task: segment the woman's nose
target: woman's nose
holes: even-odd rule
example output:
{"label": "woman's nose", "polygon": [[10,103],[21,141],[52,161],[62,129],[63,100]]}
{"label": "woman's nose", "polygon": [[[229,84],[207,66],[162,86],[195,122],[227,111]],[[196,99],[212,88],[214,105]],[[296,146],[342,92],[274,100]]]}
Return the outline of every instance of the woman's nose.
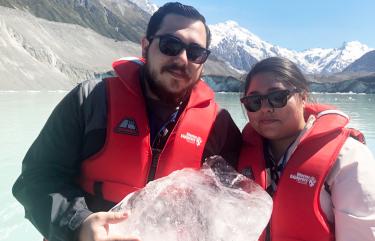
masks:
{"label": "woman's nose", "polygon": [[274,107],[269,103],[268,98],[262,98],[261,103],[261,105],[260,110],[263,111],[267,112],[272,111],[273,113]]}

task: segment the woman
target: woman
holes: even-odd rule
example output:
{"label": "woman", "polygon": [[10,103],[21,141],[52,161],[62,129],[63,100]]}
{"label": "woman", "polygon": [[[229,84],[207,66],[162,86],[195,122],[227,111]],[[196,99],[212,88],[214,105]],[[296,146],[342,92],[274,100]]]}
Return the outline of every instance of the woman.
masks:
{"label": "woman", "polygon": [[251,176],[273,196],[274,204],[272,216],[267,231],[263,233],[261,240],[284,241],[300,240],[313,241],[338,240],[343,241],[364,240],[375,240],[375,161],[369,149],[354,137],[362,137],[355,131],[346,127],[349,118],[343,113],[327,106],[308,103],[308,82],[295,64],[284,58],[272,57],[259,62],[255,65],[247,76],[245,84],[245,96],[240,99],[247,111],[249,122],[243,131],[244,142],[238,168],[243,174]]}

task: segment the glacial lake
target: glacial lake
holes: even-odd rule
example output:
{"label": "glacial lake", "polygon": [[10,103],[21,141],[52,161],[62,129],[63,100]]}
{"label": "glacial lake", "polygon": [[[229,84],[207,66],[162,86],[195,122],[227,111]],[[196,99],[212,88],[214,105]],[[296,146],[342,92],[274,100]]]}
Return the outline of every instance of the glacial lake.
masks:
{"label": "glacial lake", "polygon": [[[21,164],[23,157],[33,141],[37,136],[55,105],[68,93],[64,91],[22,91],[18,92],[6,91],[0,91],[0,111],[1,115],[0,122],[0,154],[0,203],[2,204],[0,208],[0,240],[15,241],[25,240],[34,241],[41,241],[42,237],[30,223],[24,217],[24,212],[23,208],[13,197],[11,193],[11,187],[21,171]],[[361,130],[365,135],[367,143],[373,154],[375,153],[375,95],[353,94],[314,94],[313,96],[316,101],[320,103],[333,104],[346,113],[351,117],[351,126]],[[241,108],[239,100],[240,96],[238,93],[217,93],[217,100],[223,108],[227,108],[239,127],[242,128],[247,121],[244,110]]]}

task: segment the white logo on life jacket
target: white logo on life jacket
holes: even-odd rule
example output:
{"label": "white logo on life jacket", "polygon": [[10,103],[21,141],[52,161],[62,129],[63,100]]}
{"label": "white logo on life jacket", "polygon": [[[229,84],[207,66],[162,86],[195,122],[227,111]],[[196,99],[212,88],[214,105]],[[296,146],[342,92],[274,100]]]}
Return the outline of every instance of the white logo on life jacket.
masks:
{"label": "white logo on life jacket", "polygon": [[298,172],[295,174],[291,174],[290,177],[291,179],[296,181],[296,182],[301,184],[308,185],[311,187],[313,187],[314,186],[316,182],[316,178],[313,176],[311,176]]}
{"label": "white logo on life jacket", "polygon": [[198,136],[192,134],[188,132],[185,134],[181,134],[180,136],[181,138],[186,140],[188,143],[195,144],[198,148],[202,142],[202,138]]}

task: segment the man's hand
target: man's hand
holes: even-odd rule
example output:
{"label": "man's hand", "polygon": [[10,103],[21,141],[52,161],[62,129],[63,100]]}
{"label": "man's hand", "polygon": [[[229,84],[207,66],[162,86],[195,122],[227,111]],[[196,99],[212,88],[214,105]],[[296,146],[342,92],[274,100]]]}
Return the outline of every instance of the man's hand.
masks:
{"label": "man's hand", "polygon": [[79,241],[140,241],[137,238],[125,237],[117,234],[109,235],[108,230],[109,232],[109,224],[113,224],[118,223],[128,218],[128,214],[121,212],[98,212],[90,215],[84,220],[81,226],[79,233]]}

